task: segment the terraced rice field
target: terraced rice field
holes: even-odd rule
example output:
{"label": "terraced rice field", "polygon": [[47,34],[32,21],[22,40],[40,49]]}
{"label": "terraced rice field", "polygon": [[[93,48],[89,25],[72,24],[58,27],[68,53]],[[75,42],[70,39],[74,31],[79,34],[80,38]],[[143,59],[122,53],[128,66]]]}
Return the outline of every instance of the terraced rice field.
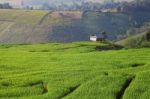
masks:
{"label": "terraced rice field", "polygon": [[24,45],[1,45],[0,48],[0,99],[150,99],[150,48],[132,49],[117,49],[114,47],[106,44],[85,42],[75,42],[77,43],[62,44],[54,43],[46,44]]}

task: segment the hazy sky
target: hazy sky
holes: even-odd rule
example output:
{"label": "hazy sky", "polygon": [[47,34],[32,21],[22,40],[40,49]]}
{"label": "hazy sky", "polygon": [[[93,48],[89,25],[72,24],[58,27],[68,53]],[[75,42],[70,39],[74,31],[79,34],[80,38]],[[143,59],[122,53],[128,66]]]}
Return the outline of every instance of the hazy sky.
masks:
{"label": "hazy sky", "polygon": [[[5,3],[9,2],[11,5],[20,7],[23,2],[25,5],[29,5],[34,4],[39,5],[45,3],[54,4],[58,5],[56,4],[66,3],[67,2],[68,3],[79,2],[83,1],[87,2],[85,1],[89,2],[87,1],[93,2],[97,2],[102,3],[107,0],[0,0],[0,3]],[[118,2],[119,1],[119,2],[122,1],[132,1],[134,0],[113,0]],[[108,0],[106,1],[110,1],[112,0]]]}
{"label": "hazy sky", "polygon": [[[71,1],[71,2],[78,2],[79,1],[103,2],[106,1],[106,0],[0,0],[0,2],[14,2],[14,3],[18,3],[22,1],[26,1],[26,2],[36,2],[37,1],[37,2],[54,2],[57,1],[57,2],[59,1],[62,2],[62,1]],[[114,0],[114,1],[133,1],[133,0]],[[107,0],[107,1],[109,1]]]}

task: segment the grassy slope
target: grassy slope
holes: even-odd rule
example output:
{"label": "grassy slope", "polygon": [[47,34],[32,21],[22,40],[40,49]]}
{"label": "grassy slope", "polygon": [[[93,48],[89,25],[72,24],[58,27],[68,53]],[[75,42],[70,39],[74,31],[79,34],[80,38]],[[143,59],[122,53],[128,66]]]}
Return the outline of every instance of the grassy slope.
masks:
{"label": "grassy slope", "polygon": [[54,41],[61,42],[80,41],[85,40],[89,40],[89,38],[90,34],[97,33],[102,32],[100,31],[105,31],[111,34],[112,34],[112,39],[117,39],[115,38],[119,35],[124,35],[125,31],[135,25],[133,24],[135,23],[141,25],[145,22],[149,21],[150,14],[146,12],[130,14],[116,13],[108,13],[92,12],[88,12],[81,14],[83,13],[78,11],[70,12],[61,12],[61,15],[57,12],[53,12],[49,13],[48,11],[43,11],[37,10],[33,11],[23,10],[10,10],[0,9],[0,42],[5,43],[40,43]]}
{"label": "grassy slope", "polygon": [[[148,48],[136,49],[132,49],[124,50],[126,49],[118,50],[101,50],[109,47],[107,44],[96,43],[86,42],[79,42],[81,43],[60,44],[56,43],[48,44],[24,45],[1,45],[0,48],[0,95],[0,99],[61,99],[59,98],[68,99],[122,99],[150,99],[149,89],[150,90],[149,80],[150,82],[149,74],[150,64],[149,60],[150,56],[150,51]],[[101,51],[96,50],[97,46]]]}
{"label": "grassy slope", "polygon": [[150,33],[148,29],[147,31],[141,33],[128,37],[127,38],[120,41],[116,42],[116,44],[129,48],[134,48],[145,47],[149,47],[150,45],[149,38],[148,40],[147,34],[149,34]]}
{"label": "grassy slope", "polygon": [[[32,29],[34,25],[32,24],[36,24],[37,20],[40,20],[46,12],[42,12],[42,10],[40,14],[40,11],[33,11],[32,13],[30,12],[25,11],[13,10],[14,11],[8,10],[1,10],[0,13],[0,19],[2,23],[2,25],[8,23],[8,24],[4,26],[6,27],[1,30],[0,38],[1,36],[1,42],[12,42],[10,41],[18,42],[22,42],[20,41],[24,42],[29,39],[28,38],[29,34],[26,33],[31,33]],[[10,21],[12,25],[10,26],[9,27]]]}
{"label": "grassy slope", "polygon": [[146,32],[142,33],[141,33],[127,38],[117,42],[115,43],[126,47],[132,48],[132,47],[136,48],[134,47],[139,47],[140,46],[142,42],[146,41],[145,36],[146,38],[145,34],[146,36]]}
{"label": "grassy slope", "polygon": [[42,20],[42,18],[49,12],[47,11],[41,11],[37,10],[33,11],[19,10],[0,10],[0,23],[1,21],[0,30],[1,30],[0,33],[1,42],[10,43],[17,43],[38,42],[48,42],[49,32],[53,31],[52,30],[50,27],[50,25],[59,24],[63,23],[62,22],[61,19],[56,18],[52,17],[49,15],[45,18],[49,18],[48,20],[50,21],[49,25],[46,25],[44,24],[49,21],[47,21],[41,24],[38,23]]}

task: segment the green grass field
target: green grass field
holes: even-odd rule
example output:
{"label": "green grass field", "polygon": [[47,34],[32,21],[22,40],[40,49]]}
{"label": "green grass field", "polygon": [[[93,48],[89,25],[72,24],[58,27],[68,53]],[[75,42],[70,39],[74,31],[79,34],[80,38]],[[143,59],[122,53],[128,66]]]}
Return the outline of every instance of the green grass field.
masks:
{"label": "green grass field", "polygon": [[63,44],[54,43],[46,44],[24,45],[0,45],[0,99],[150,99],[150,48],[132,49],[119,49],[113,46],[107,44],[87,42],[75,42],[77,43]]}

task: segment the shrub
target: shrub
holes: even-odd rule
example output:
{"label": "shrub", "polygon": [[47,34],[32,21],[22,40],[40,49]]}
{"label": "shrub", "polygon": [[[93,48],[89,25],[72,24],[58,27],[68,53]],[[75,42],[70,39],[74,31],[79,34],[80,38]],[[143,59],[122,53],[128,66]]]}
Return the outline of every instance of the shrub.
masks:
{"label": "shrub", "polygon": [[146,42],[142,42],[141,47],[143,47],[150,48],[150,42],[144,41]]}

